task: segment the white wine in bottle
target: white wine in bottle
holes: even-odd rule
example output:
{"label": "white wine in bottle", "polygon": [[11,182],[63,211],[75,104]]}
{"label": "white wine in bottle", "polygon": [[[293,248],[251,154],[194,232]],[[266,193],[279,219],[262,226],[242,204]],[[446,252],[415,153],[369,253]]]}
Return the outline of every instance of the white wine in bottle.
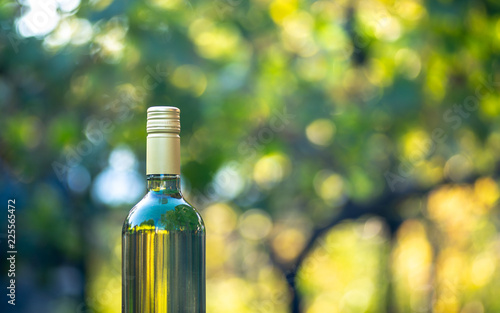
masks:
{"label": "white wine in bottle", "polygon": [[131,210],[124,223],[122,233],[122,313],[197,313],[206,311],[205,294],[205,228],[202,218],[195,208],[183,198],[180,188],[180,110],[174,107],[158,106],[149,108],[147,113],[147,169],[148,191],[144,198]]}

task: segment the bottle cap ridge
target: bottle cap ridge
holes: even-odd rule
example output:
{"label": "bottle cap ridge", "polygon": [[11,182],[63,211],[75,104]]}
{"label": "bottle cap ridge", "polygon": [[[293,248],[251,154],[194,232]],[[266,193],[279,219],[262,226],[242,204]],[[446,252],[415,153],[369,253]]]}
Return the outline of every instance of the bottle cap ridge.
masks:
{"label": "bottle cap ridge", "polygon": [[147,109],[147,133],[169,133],[180,134],[180,111],[178,108],[169,106],[154,106]]}

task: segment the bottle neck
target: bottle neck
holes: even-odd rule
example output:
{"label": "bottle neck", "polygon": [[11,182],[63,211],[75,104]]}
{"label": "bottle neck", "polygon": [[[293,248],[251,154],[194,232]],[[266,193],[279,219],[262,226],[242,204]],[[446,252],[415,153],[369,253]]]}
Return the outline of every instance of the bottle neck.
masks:
{"label": "bottle neck", "polygon": [[180,179],[180,175],[172,174],[151,174],[153,175],[147,175],[148,184],[147,182],[149,192],[159,192],[165,194],[181,194]]}

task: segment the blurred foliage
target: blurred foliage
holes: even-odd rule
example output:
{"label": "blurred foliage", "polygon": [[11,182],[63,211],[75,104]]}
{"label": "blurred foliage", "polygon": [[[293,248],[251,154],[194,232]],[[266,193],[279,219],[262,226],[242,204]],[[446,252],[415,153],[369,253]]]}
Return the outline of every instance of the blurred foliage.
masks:
{"label": "blurred foliage", "polygon": [[16,197],[18,205],[18,309],[23,312],[120,312],[120,229],[125,215],[144,190],[146,108],[152,105],[173,105],[181,108],[183,188],[187,197],[200,208],[207,224],[207,312],[414,312],[479,313],[500,311],[499,274],[498,166],[500,158],[500,70],[498,66],[500,47],[500,4],[493,0],[474,1],[290,0],[159,0],[127,1],[29,0],[20,2],[0,1],[0,162],[2,199]]}

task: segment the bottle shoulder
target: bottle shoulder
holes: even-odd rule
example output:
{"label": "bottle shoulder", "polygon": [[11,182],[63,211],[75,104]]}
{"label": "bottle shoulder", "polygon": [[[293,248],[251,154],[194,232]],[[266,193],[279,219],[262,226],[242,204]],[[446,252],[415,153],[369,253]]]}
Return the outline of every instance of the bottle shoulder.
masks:
{"label": "bottle shoulder", "polygon": [[200,213],[179,194],[165,194],[157,192],[148,192],[141,201],[134,206],[125,220],[123,227],[123,233],[146,230],[190,231],[204,233],[205,229],[204,223]]}

